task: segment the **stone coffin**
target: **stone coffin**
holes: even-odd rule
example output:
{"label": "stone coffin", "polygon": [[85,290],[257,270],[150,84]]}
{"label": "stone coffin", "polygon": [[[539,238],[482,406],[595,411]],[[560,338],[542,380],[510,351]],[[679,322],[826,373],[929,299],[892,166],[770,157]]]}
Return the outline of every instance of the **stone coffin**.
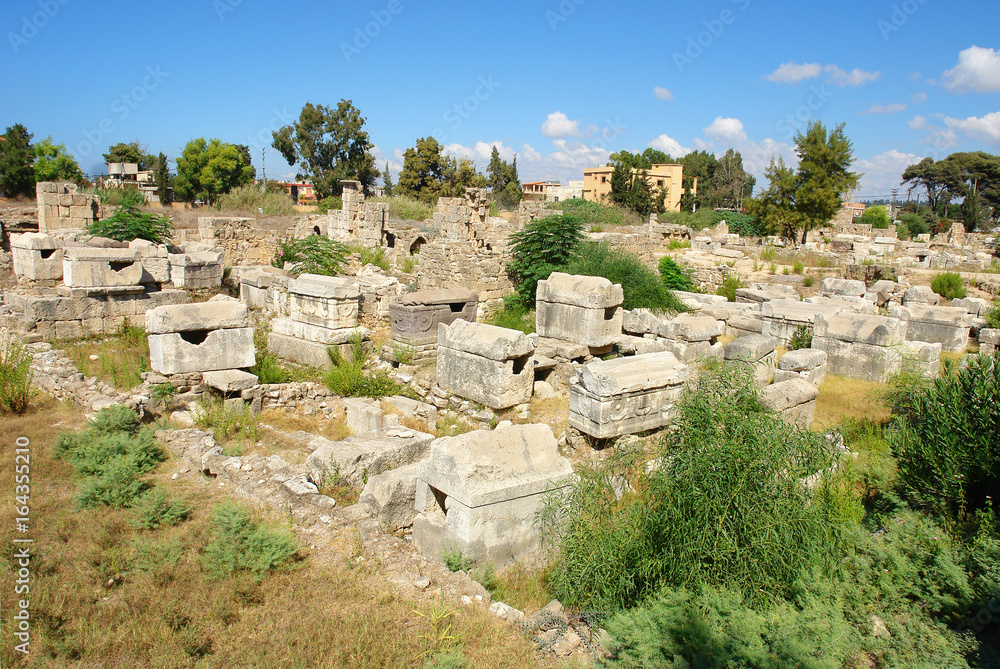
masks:
{"label": "stone coffin", "polygon": [[585,366],[570,389],[570,426],[595,438],[606,439],[664,427],[672,417],[673,408],[688,377],[688,367],[677,360],[673,353],[662,352],[606,361],[595,361]]}
{"label": "stone coffin", "polygon": [[168,258],[170,266],[170,281],[177,287],[193,289],[218,289],[221,285],[224,273],[223,254],[218,252],[202,252],[198,253],[169,254]]}
{"label": "stone coffin", "polygon": [[725,347],[724,356],[725,360],[732,362],[741,362],[750,364],[753,368],[758,385],[765,386],[771,383],[775,376],[777,339],[771,335],[752,334],[740,337],[728,343]]}
{"label": "stone coffin", "polygon": [[11,241],[11,248],[14,272],[17,276],[36,281],[62,282],[64,273],[63,262],[63,254],[61,248],[57,247],[56,240],[47,235],[39,233],[26,233],[15,237]]}
{"label": "stone coffin", "polygon": [[907,323],[896,318],[859,314],[820,315],[816,320],[812,348],[826,352],[828,368],[830,374],[872,382],[882,382],[900,371],[907,332]]}
{"label": "stone coffin", "polygon": [[399,344],[413,347],[430,346],[436,349],[438,337],[438,325],[442,323],[449,325],[457,320],[475,322],[478,305],[478,292],[461,288],[420,291],[408,294],[389,305],[392,339]]}
{"label": "stone coffin", "polygon": [[603,348],[613,345],[622,333],[623,310],[621,306],[624,300],[622,287],[602,277],[576,276],[555,272],[549,278],[538,283],[536,302],[536,329],[540,336],[579,343],[594,348]]}
{"label": "stone coffin", "polygon": [[435,440],[417,482],[415,505],[417,514],[413,522],[413,543],[426,555],[440,557],[445,551],[459,551],[463,556],[502,568],[541,548],[542,535],[535,519],[549,492],[567,487],[574,477],[569,460],[558,454],[558,445],[550,427],[546,425],[515,425],[491,431],[479,431]]}
{"label": "stone coffin", "polygon": [[818,316],[823,315],[831,316],[840,313],[844,310],[845,305],[822,303],[809,303],[782,299],[762,303],[761,316],[763,323],[762,334],[772,336],[777,339],[780,346],[787,346],[799,327],[805,326],[807,330],[812,331]]}
{"label": "stone coffin", "polygon": [[358,322],[360,291],[358,286],[347,279],[309,274],[303,274],[289,285],[290,315],[293,320],[335,330],[356,327]]}
{"label": "stone coffin", "polygon": [[812,425],[814,419],[818,390],[816,386],[801,378],[796,378],[776,383],[763,389],[760,398],[761,404],[780,414],[788,422],[802,429],[809,429]]}
{"label": "stone coffin", "polygon": [[439,324],[437,383],[446,392],[480,403],[497,410],[504,409],[530,402],[533,393],[534,377],[533,344],[523,332],[459,320],[450,325]]}
{"label": "stone coffin", "polygon": [[908,306],[890,308],[890,316],[908,322],[908,335],[910,340],[941,344],[944,351],[961,353],[966,350],[970,333],[971,321],[966,309],[961,307],[947,307],[923,306],[912,303]]}
{"label": "stone coffin", "polygon": [[81,247],[66,247],[63,253],[63,281],[65,286],[73,288],[106,288],[139,286],[143,281],[144,272],[140,259],[140,252],[136,249],[120,249]]}
{"label": "stone coffin", "polygon": [[150,362],[152,370],[165,375],[245,368],[251,367],[255,364],[253,328],[242,328],[214,330],[209,332],[199,331],[176,332],[167,334],[149,335]]}
{"label": "stone coffin", "polygon": [[248,312],[246,305],[236,300],[228,299],[214,299],[207,302],[190,304],[162,306],[146,311],[146,331],[150,334],[164,334],[168,333],[240,328],[249,327]]}

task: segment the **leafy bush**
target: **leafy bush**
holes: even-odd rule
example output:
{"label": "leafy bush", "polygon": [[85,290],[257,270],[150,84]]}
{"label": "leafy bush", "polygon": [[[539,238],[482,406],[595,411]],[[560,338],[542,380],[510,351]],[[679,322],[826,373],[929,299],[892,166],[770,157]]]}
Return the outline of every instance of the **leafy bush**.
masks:
{"label": "leafy bush", "polygon": [[285,267],[289,265],[294,276],[298,276],[302,274],[313,274],[327,276],[335,276],[341,273],[347,262],[348,249],[341,243],[324,236],[314,235],[303,238],[291,239],[281,242],[272,263],[275,267]]}
{"label": "leafy bush", "polygon": [[885,206],[880,205],[876,206],[867,207],[858,222],[865,225],[871,225],[875,229],[888,229],[891,222],[889,216],[888,212]]}
{"label": "leafy bush", "polygon": [[204,550],[202,563],[207,572],[215,578],[222,578],[243,571],[251,572],[257,581],[262,580],[269,572],[289,567],[298,550],[294,537],[287,531],[269,528],[256,521],[247,509],[231,501],[221,503],[214,509],[211,520],[211,540]]}
{"label": "leafy bush", "polygon": [[671,290],[692,291],[694,288],[694,284],[691,271],[681,266],[668,256],[664,256],[659,262],[659,270],[661,279],[667,289]]}
{"label": "leafy bush", "polygon": [[252,443],[258,442],[259,436],[259,422],[257,416],[245,406],[236,409],[228,406],[220,400],[205,401],[197,407],[194,416],[195,423],[200,427],[211,428],[217,441],[227,441],[231,438]]}
{"label": "leafy bush", "polygon": [[549,275],[567,264],[576,256],[577,250],[584,239],[584,223],[578,218],[563,215],[538,219],[527,224],[523,230],[513,233],[509,238],[512,260],[508,267],[509,275],[525,305],[533,305],[535,301],[538,281],[547,279]]}
{"label": "leafy bush", "polygon": [[265,351],[257,351],[254,367],[250,370],[252,374],[257,376],[261,384],[278,384],[290,382],[292,379],[292,374],[281,366],[276,356]]}
{"label": "leafy bush", "polygon": [[994,302],[984,316],[988,328],[995,329],[1000,329],[1000,301]]}
{"label": "leafy bush", "polygon": [[[901,223],[907,230],[910,236],[915,238],[918,234],[924,234],[929,232],[926,219],[922,216],[912,213],[904,213],[899,216]],[[901,240],[904,237],[900,236]]]}
{"label": "leafy bush", "polygon": [[171,239],[173,231],[173,224],[170,218],[156,214],[142,211],[140,207],[145,204],[145,197],[136,190],[139,202],[135,196],[123,195],[120,208],[109,218],[91,223],[86,230],[91,234],[124,242],[142,239],[158,244],[165,243]]}
{"label": "leafy bush", "polygon": [[239,211],[255,213],[261,212],[265,215],[294,215],[296,211],[291,197],[283,190],[277,192],[268,189],[262,190],[258,185],[245,185],[232,188],[229,192],[220,194],[216,198],[214,205],[219,211]]}
{"label": "leafy bush", "polygon": [[21,414],[25,412],[28,406],[31,395],[31,384],[33,376],[31,368],[32,356],[21,341],[14,336],[6,335],[0,342],[0,412],[6,413]]}
{"label": "leafy bush", "polygon": [[644,225],[646,221],[630,209],[613,204],[588,201],[584,199],[576,198],[549,204],[552,208],[562,210],[564,215],[576,218],[582,221],[583,225],[590,228],[594,233],[599,231],[592,229],[596,226],[605,229],[609,227],[627,227]]}
{"label": "leafy bush", "polygon": [[932,510],[953,521],[965,519],[976,510],[987,508],[1000,488],[1000,451],[997,447],[997,427],[1000,422],[1000,356],[968,358],[968,366],[948,376],[930,381],[901,376],[886,396],[894,412],[890,441],[897,461],[902,492],[914,503]]}
{"label": "leafy bush", "polygon": [[958,273],[952,272],[944,272],[935,276],[931,283],[932,290],[939,295],[947,299],[964,298],[968,295],[962,278]]}
{"label": "leafy bush", "polygon": [[832,456],[828,442],[820,435],[792,427],[759,403],[753,371],[745,365],[733,365],[703,374],[688,386],[679,402],[674,428],[665,435],[649,466],[637,451],[623,451],[601,464],[583,469],[566,498],[552,498],[543,513],[543,532],[557,543],[552,586],[562,602],[595,610],[619,610],[637,604],[664,587],[720,586],[739,590],[749,601],[762,602],[788,591],[804,566],[827,563],[838,547],[838,525],[821,504],[811,504],[800,479],[829,467]]}
{"label": "leafy bush", "polygon": [[442,552],[442,560],[447,568],[452,572],[457,572],[461,571],[470,572],[475,566],[475,562],[471,558],[465,557],[458,549],[449,549]]}
{"label": "leafy bush", "polygon": [[738,212],[720,211],[713,211],[713,218],[716,225],[724,219],[727,223],[730,233],[738,234],[744,237],[763,237],[768,234],[767,229],[760,220],[755,216]]}
{"label": "leafy bush", "polygon": [[808,348],[811,348],[813,337],[812,331],[806,325],[800,325],[793,334],[789,341],[789,350],[796,350]]}
{"label": "leafy bush", "polygon": [[800,275],[804,272],[805,264],[801,261],[796,261],[793,266],[793,270],[795,274]]}
{"label": "leafy bush", "polygon": [[810,276],[806,276],[803,280],[803,286],[807,288],[808,288],[813,286],[815,282],[814,278]]}
{"label": "leafy bush", "polygon": [[620,249],[611,247],[605,242],[586,241],[580,246],[578,256],[559,270],[572,275],[594,276],[608,278],[612,283],[621,285],[624,293],[623,309],[647,308],[658,311],[684,312],[688,310],[661,281],[656,272],[642,262],[638,257]]}
{"label": "leafy bush", "polygon": [[333,210],[340,210],[343,208],[342,197],[330,196],[317,201],[317,208],[319,214],[326,214]]}
{"label": "leafy bush", "polygon": [[186,519],[190,514],[190,510],[181,503],[173,500],[159,488],[155,488],[142,497],[133,508],[135,515],[132,521],[133,526],[143,529],[153,529],[172,526]]}
{"label": "leafy bush", "polygon": [[535,310],[528,307],[521,301],[517,293],[504,298],[503,307],[490,315],[485,322],[495,326],[519,331],[529,334],[536,332],[536,317]]}
{"label": "leafy bush", "polygon": [[355,245],[348,248],[351,253],[357,253],[360,257],[360,261],[362,265],[374,265],[385,271],[389,271],[389,261],[385,256],[385,252],[384,248],[369,248],[359,245]]}
{"label": "leafy bush", "polygon": [[731,275],[733,274],[725,276],[723,282],[716,290],[716,294],[726,297],[729,302],[736,302],[736,290],[743,287],[741,279],[738,275]]}
{"label": "leafy bush", "polygon": [[391,379],[386,371],[366,372],[365,368],[370,356],[370,351],[366,348],[360,334],[351,338],[351,351],[349,357],[343,357],[337,349],[329,349],[332,366],[324,378],[326,385],[335,393],[343,397],[367,397],[377,399],[402,393],[402,388]]}

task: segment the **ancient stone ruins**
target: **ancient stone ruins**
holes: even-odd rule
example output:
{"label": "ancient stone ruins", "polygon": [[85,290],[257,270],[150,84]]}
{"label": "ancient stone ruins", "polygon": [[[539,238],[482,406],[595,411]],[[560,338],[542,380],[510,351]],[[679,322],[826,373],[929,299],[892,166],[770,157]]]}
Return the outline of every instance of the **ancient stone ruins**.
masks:
{"label": "ancient stone ruins", "polygon": [[[345,182],[343,210],[298,219],[289,235],[319,235],[384,251],[393,269],[385,271],[354,261],[345,276],[295,275],[272,265],[278,235],[245,218],[201,217],[196,228],[178,230],[171,244],[124,243],[92,237],[83,229],[110,209],[62,184],[38,184],[36,226],[23,216],[4,221],[4,256],[16,279],[3,291],[2,326],[33,346],[37,382],[60,397],[78,402],[90,411],[121,402],[149,416],[157,411],[154,389],[168,383],[176,392],[172,419],[189,428],[203,405],[216,400],[239,412],[276,410],[344,420],[353,435],[335,441],[314,433],[288,436],[305,451],[299,465],[279,457],[226,457],[209,434],[189,429],[167,435],[193,469],[231,480],[238,488],[283,500],[297,517],[313,509],[329,522],[337,504],[319,491],[334,483],[354,488],[361,499],[346,518],[373,519],[388,531],[407,530],[415,546],[435,560],[448,550],[501,566],[533,556],[543,539],[534,518],[545,499],[573,481],[572,457],[598,454],[611,438],[651,433],[669,425],[682,391],[707,363],[748,366],[760,386],[762,401],[795,425],[812,427],[819,388],[830,375],[879,383],[905,370],[934,377],[945,353],[996,352],[1000,331],[985,328],[986,298],[945,301],[925,285],[937,270],[961,271],[976,294],[989,298],[1000,293],[987,238],[954,232],[909,243],[849,222],[809,233],[807,244],[792,248],[779,239],[744,239],[721,227],[699,233],[653,221],[635,231],[592,235],[652,263],[674,242],[691,242],[672,257],[691,269],[700,293],[676,293],[690,310],[679,315],[623,309],[623,287],[603,278],[554,273],[538,284],[535,333],[527,334],[482,322],[514,288],[507,274],[510,235],[537,217],[557,213],[531,201],[504,217],[491,216],[486,191],[471,189],[464,198],[441,198],[429,222],[393,220],[386,204],[366,202],[358,182]],[[318,382],[264,384],[251,372],[266,341],[267,352],[285,363],[324,368],[364,350],[410,394],[377,400],[338,397]],[[58,349],[59,341],[114,334],[126,325],[145,330],[151,363],[142,385],[124,392],[82,375]],[[810,259],[809,283],[799,272],[769,273],[756,267],[763,251]],[[714,293],[727,277],[745,277],[732,302]],[[444,424],[465,424],[463,434],[442,437]],[[398,271],[404,259],[417,267],[411,274]]]}

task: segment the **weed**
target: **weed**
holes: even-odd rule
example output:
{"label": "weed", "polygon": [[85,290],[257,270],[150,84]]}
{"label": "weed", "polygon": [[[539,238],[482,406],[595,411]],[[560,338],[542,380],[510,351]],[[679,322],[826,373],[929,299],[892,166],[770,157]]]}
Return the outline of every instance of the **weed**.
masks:
{"label": "weed", "polygon": [[736,291],[744,286],[739,275],[731,274],[724,277],[723,282],[716,291],[717,295],[725,296],[729,302],[736,302]]}
{"label": "weed", "polygon": [[513,294],[504,298],[503,307],[491,314],[485,322],[489,324],[508,329],[517,330],[529,334],[536,332],[536,315],[534,309],[529,309],[521,300],[519,295]]}
{"label": "weed", "polygon": [[200,427],[212,429],[216,440],[222,443],[233,442],[229,445],[241,451],[244,444],[255,444],[260,438],[260,427],[257,417],[245,404],[236,409],[232,408],[222,401],[217,399],[212,399],[197,406],[194,415],[195,423]]}
{"label": "weed", "polygon": [[211,520],[211,540],[205,549],[202,562],[207,572],[218,579],[242,571],[251,572],[259,583],[268,572],[289,567],[298,550],[294,537],[288,531],[269,528],[253,518],[246,508],[231,501],[226,501],[215,507]]}
{"label": "weed", "polygon": [[605,232],[605,226],[602,224],[594,224],[589,227],[589,233],[601,233]]}
{"label": "weed", "polygon": [[777,260],[779,255],[777,248],[773,246],[766,246],[762,251],[760,255],[760,260],[768,262],[773,262]]}
{"label": "weed", "polygon": [[342,197],[330,196],[317,201],[317,212],[320,214],[326,214],[333,210],[341,210],[343,207]]}
{"label": "weed", "polygon": [[406,257],[403,261],[401,269],[403,273],[408,274],[412,274],[419,262],[418,258],[412,255]]}
{"label": "weed", "polygon": [[32,393],[31,386],[33,375],[31,368],[32,356],[21,341],[8,333],[0,341],[0,410],[4,413],[23,414],[28,407]]}
{"label": "weed", "polygon": [[787,276],[791,274],[791,268],[787,266],[786,266],[784,267],[783,268],[783,275]]}
{"label": "weed", "polygon": [[292,199],[284,190],[278,191],[267,189],[262,189],[255,185],[246,185],[233,188],[226,193],[218,195],[215,202],[215,208],[221,211],[228,211],[247,212],[255,214],[262,213],[267,216],[276,215],[294,215],[296,211]]}
{"label": "weed", "polygon": [[332,366],[323,379],[332,392],[343,397],[368,397],[376,399],[399,394],[403,391],[398,384],[390,378],[387,372],[383,370],[370,373],[364,371],[370,355],[370,350],[365,346],[360,333],[351,337],[349,357],[344,358],[337,349],[329,349]]}
{"label": "weed", "polygon": [[415,349],[411,346],[404,343],[393,341],[392,345],[393,357],[400,365],[407,365],[411,363],[415,355]]}
{"label": "weed", "polygon": [[932,290],[939,295],[947,299],[965,298],[967,294],[963,279],[958,273],[952,272],[945,272],[935,276],[931,283]]}
{"label": "weed", "polygon": [[471,572],[475,565],[475,563],[471,558],[465,557],[458,549],[447,549],[442,552],[442,559],[446,567],[453,572]]}
{"label": "weed", "polygon": [[804,263],[801,261],[796,261],[793,266],[793,270],[796,275],[800,275],[803,274],[805,267]]}
{"label": "weed", "polygon": [[789,341],[789,350],[795,350],[811,348],[813,337],[813,332],[805,325],[800,325],[793,334]]}
{"label": "weed", "polygon": [[354,245],[349,247],[349,252],[359,254],[361,265],[373,265],[385,271],[389,271],[389,261],[385,256],[385,252],[384,248],[369,248],[359,245]]}
{"label": "weed", "polygon": [[134,527],[144,529],[155,529],[174,525],[190,517],[190,510],[181,503],[173,500],[159,488],[155,488],[143,496],[133,507],[134,516],[132,523]]}
{"label": "weed", "polygon": [[447,649],[458,641],[458,636],[453,633],[451,620],[457,612],[443,605],[436,605],[426,613],[416,610],[412,611],[417,615],[427,620],[430,624],[431,628],[430,632],[419,636],[425,642],[426,648],[418,657],[422,657],[439,653]]}
{"label": "weed", "polygon": [[659,271],[661,279],[666,287],[671,290],[690,291],[695,287],[691,270],[680,265],[668,256],[664,256],[659,262]]}
{"label": "weed", "polygon": [[326,236],[313,235],[303,238],[280,241],[272,264],[277,267],[289,266],[293,275],[310,274],[333,276],[340,274],[347,263],[348,249],[342,244]]}
{"label": "weed", "polygon": [[401,195],[397,195],[392,197],[374,198],[369,199],[368,202],[381,202],[389,204],[389,217],[394,219],[422,221],[432,218],[434,211],[434,207],[427,203],[412,197]]}
{"label": "weed", "polygon": [[777,270],[777,264],[774,262],[772,262],[769,267],[769,273],[772,275],[776,274]]}
{"label": "weed", "polygon": [[988,328],[995,329],[1000,329],[1000,301],[998,301],[993,303],[986,313],[984,317]]}
{"label": "weed", "polygon": [[814,278],[810,276],[806,276],[803,280],[803,286],[807,288],[811,287],[815,284],[815,280]]}
{"label": "weed", "polygon": [[602,277],[622,286],[624,294],[623,308],[630,310],[640,308],[646,308],[656,311],[685,312],[689,310],[664,284],[655,271],[643,263],[640,258],[622,249],[612,247],[605,242],[586,241],[580,246],[578,255],[560,270],[573,275]]}
{"label": "weed", "polygon": [[669,241],[667,246],[668,250],[672,250],[687,249],[691,248],[691,242],[688,240],[679,240],[673,239]]}
{"label": "weed", "polygon": [[[143,329],[131,325],[124,320],[119,330],[115,335],[100,339],[78,341],[66,345],[65,350],[68,356],[73,359],[78,370],[85,376],[94,376],[109,383],[119,390],[128,390],[142,383],[141,374],[150,370],[148,339]],[[92,356],[96,356],[96,360],[91,360]]]}

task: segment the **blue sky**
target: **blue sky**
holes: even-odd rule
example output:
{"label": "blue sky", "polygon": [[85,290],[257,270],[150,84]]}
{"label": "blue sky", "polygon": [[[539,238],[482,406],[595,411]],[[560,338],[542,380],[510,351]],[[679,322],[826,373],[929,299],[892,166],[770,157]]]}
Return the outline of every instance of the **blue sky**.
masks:
{"label": "blue sky", "polygon": [[1,0],[0,5],[0,127],[22,122],[38,141],[49,135],[69,148],[86,172],[101,172],[101,154],[113,143],[138,139],[151,150],[176,157],[190,138],[203,137],[251,145],[259,175],[263,148],[269,179],[296,173],[270,146],[270,131],[295,119],[305,101],[331,106],[349,98],[365,117],[380,165],[400,170],[403,151],[421,137],[434,136],[455,155],[468,155],[484,170],[494,144],[509,158],[516,153],[522,181],[582,179],[582,168],[606,163],[608,152],[654,146],[677,156],[689,150],[740,150],[749,169],[759,176],[773,154],[794,161],[793,138],[811,120],[845,124],[863,177],[860,197],[887,195],[906,166],[927,155],[940,159],[955,151],[982,150],[1000,154],[1000,5],[993,0],[954,4],[933,0],[766,4],[760,0],[715,0],[708,2],[609,2],[602,0],[485,3],[396,0],[279,3],[262,0],[208,0],[129,4],[99,0]]}

